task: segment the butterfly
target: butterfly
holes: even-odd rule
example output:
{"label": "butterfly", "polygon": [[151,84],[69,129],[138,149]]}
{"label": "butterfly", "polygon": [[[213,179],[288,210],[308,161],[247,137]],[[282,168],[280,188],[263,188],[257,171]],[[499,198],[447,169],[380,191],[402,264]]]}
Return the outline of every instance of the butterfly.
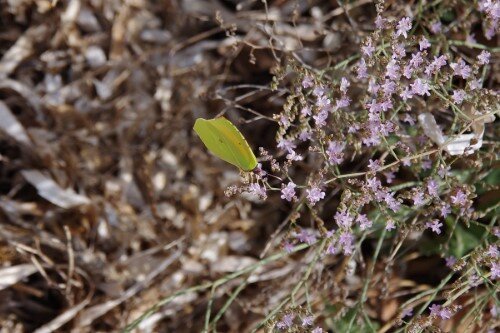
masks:
{"label": "butterfly", "polygon": [[252,171],[257,165],[257,160],[253,152],[242,134],[230,121],[223,117],[219,117],[214,119],[208,119],[198,118],[194,125],[194,130],[211,153],[223,160],[245,171]]}

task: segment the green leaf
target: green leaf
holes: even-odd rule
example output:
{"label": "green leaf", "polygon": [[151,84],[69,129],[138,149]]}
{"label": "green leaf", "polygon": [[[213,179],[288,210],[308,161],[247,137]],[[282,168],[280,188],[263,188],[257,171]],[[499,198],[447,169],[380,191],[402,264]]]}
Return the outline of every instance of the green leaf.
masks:
{"label": "green leaf", "polygon": [[[333,331],[334,332],[370,333],[374,332],[370,327],[370,326],[375,330],[379,328],[378,323],[374,322],[367,318],[362,318],[358,312],[356,308],[351,308],[340,318],[336,319],[332,318],[327,319],[328,324]],[[367,320],[370,320],[369,326]]]}
{"label": "green leaf", "polygon": [[251,171],[257,166],[257,162],[256,158],[244,137],[240,132],[230,121],[223,117],[208,120],[200,118],[197,119],[194,126],[194,130],[198,135],[210,152],[221,159],[245,171]]}
{"label": "green leaf", "polygon": [[481,235],[484,231],[484,228],[480,227],[481,226],[471,224],[470,228],[464,228],[462,225],[458,224],[455,229],[452,238],[450,239],[449,248],[448,254],[460,258],[469,252],[480,244],[480,239]]}

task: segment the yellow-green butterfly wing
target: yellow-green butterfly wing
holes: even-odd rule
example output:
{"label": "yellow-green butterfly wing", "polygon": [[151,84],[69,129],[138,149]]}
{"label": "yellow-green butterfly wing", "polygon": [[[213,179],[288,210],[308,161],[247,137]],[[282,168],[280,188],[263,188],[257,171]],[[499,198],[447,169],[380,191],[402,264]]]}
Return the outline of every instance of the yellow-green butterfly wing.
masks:
{"label": "yellow-green butterfly wing", "polygon": [[195,122],[194,129],[209,151],[221,159],[240,168],[245,171],[252,171],[257,165],[257,160],[247,142],[241,133],[230,121],[223,117],[208,120],[199,117]]}

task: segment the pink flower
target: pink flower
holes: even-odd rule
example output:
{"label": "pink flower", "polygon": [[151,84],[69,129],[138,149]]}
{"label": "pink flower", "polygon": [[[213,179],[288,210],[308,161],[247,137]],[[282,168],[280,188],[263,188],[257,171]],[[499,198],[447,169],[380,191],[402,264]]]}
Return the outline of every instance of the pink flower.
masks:
{"label": "pink flower", "polygon": [[388,231],[390,231],[396,228],[394,221],[390,220],[388,221],[387,221],[385,229]]}
{"label": "pink flower", "polygon": [[346,211],[337,211],[334,217],[335,220],[339,227],[348,229],[352,224],[353,220],[353,217]]}
{"label": "pink flower", "polygon": [[331,164],[336,165],[340,164],[343,160],[343,156],[344,144],[337,141],[330,141],[327,149],[326,152],[328,156],[328,159]]}
{"label": "pink flower", "polygon": [[450,66],[452,69],[455,76],[460,76],[464,79],[468,79],[471,74],[471,70],[470,66],[467,65],[463,59],[459,59],[459,61],[455,63],[451,63]]}
{"label": "pink flower", "polygon": [[326,120],[328,117],[328,111],[326,110],[321,110],[318,114],[313,116],[313,118],[317,127],[321,127],[320,128],[326,125]]}
{"label": "pink flower", "polygon": [[393,81],[387,80],[386,80],[382,86],[383,92],[384,92],[384,96],[389,97],[396,91],[397,86]]}
{"label": "pink flower", "polygon": [[321,327],[317,327],[310,332],[312,333],[324,333],[323,329]]}
{"label": "pink flower", "polygon": [[370,58],[375,50],[375,47],[372,46],[372,42],[370,39],[365,46],[361,47],[362,53],[366,56]]}
{"label": "pink flower", "polygon": [[343,248],[343,251],[344,255],[348,255],[352,254],[353,250],[353,248],[354,236],[349,232],[346,231],[341,233],[338,240],[339,245]]}
{"label": "pink flower", "polygon": [[255,195],[264,200],[267,198],[266,189],[262,186],[257,183],[251,183],[248,188],[249,192]]}
{"label": "pink flower", "polygon": [[494,258],[498,258],[499,256],[499,251],[496,245],[490,245],[487,254],[488,252],[488,255]]}
{"label": "pink flower", "polygon": [[342,96],[341,98],[336,101],[336,108],[338,109],[346,107],[350,105],[351,100],[350,98],[346,96]]}
{"label": "pink flower", "polygon": [[311,115],[311,110],[309,106],[304,106],[301,110],[301,115],[305,117]]}
{"label": "pink flower", "polygon": [[302,325],[303,327],[312,326],[314,321],[314,320],[313,316],[307,316],[302,319]]}
{"label": "pink flower", "polygon": [[[400,96],[405,102],[409,99],[413,97],[413,94],[411,90],[410,90],[407,86],[403,92],[401,92]],[[404,121],[407,121],[405,117]]]}
{"label": "pink flower", "polygon": [[446,205],[441,206],[440,211],[442,217],[445,218],[447,217],[450,212],[451,214],[451,209],[449,205],[448,204],[444,204]]}
{"label": "pink flower", "polygon": [[420,41],[419,40],[419,45],[420,51],[422,51],[430,47],[431,45],[429,41],[423,36],[422,37]]}
{"label": "pink flower", "polygon": [[311,205],[314,205],[322,199],[324,199],[325,195],[325,192],[321,191],[321,189],[317,187],[312,187],[311,189],[307,189],[306,191],[307,195],[307,199],[308,199]]}
{"label": "pink flower", "polygon": [[295,190],[296,184],[290,181],[287,185],[287,186],[282,188],[281,193],[282,193],[281,198],[286,200],[290,202],[291,201],[292,201],[295,196]]}
{"label": "pink flower", "polygon": [[429,96],[431,96],[430,95],[429,91],[430,87],[428,83],[420,79],[416,79],[413,84],[411,84],[412,93],[422,96],[426,95]]}
{"label": "pink flower", "polygon": [[401,316],[401,318],[404,318],[408,316],[412,316],[413,314],[413,308],[406,308],[402,311]]}
{"label": "pink flower", "polygon": [[357,224],[358,223],[361,230],[365,230],[371,228],[373,224],[373,222],[367,218],[365,214],[359,214],[356,220]]}
{"label": "pink flower", "polygon": [[441,32],[442,26],[441,22],[439,21],[437,21],[432,23],[430,29],[432,33],[436,34],[440,32]]}
{"label": "pink flower", "polygon": [[411,31],[412,25],[412,21],[409,17],[405,17],[400,20],[397,25],[397,29],[396,36],[398,36],[402,35],[406,38],[407,38],[407,34],[410,29]]}
{"label": "pink flower", "polygon": [[491,275],[491,279],[498,279],[500,276],[500,266],[499,262],[493,262],[491,268],[490,267]]}
{"label": "pink flower", "polygon": [[466,97],[466,93],[464,90],[460,89],[454,91],[452,97],[453,101],[457,104],[461,104]]}
{"label": "pink flower", "polygon": [[278,143],[277,147],[281,149],[287,150],[289,153],[293,151],[296,147],[296,146],[291,140],[285,139],[282,138]]}
{"label": "pink flower", "polygon": [[293,252],[294,247],[293,244],[288,241],[285,241],[283,247],[285,252],[289,254]]}
{"label": "pink flower", "polygon": [[389,208],[393,211],[396,212],[400,209],[401,205],[401,204],[398,200],[394,198],[393,194],[389,194],[389,193],[385,195],[384,200]]}
{"label": "pink flower", "polygon": [[452,204],[459,206],[465,206],[467,203],[467,196],[462,190],[458,190],[456,194],[453,196],[451,196],[451,200]]}
{"label": "pink flower", "polygon": [[446,320],[451,318],[452,314],[451,310],[447,308],[443,308],[439,313],[440,318]]}
{"label": "pink flower", "polygon": [[403,43],[397,43],[392,45],[393,56],[392,57],[396,59],[398,59],[403,58],[406,54],[405,47]]}
{"label": "pink flower", "polygon": [[380,161],[376,160],[371,160],[370,158],[368,168],[372,171],[376,172],[381,166]]}
{"label": "pink flower", "polygon": [[415,125],[415,121],[414,117],[413,117],[408,113],[406,113],[404,119],[403,117],[403,121],[408,123],[412,126]]}
{"label": "pink flower", "polygon": [[312,87],[314,85],[314,81],[313,81],[312,77],[308,76],[305,76],[302,81],[302,87],[305,89]]}
{"label": "pink flower", "polygon": [[430,222],[428,222],[425,224],[426,228],[429,228],[434,232],[439,235],[441,232],[440,228],[444,225],[438,221],[440,220],[434,220]]}
{"label": "pink flower", "polygon": [[425,70],[425,74],[429,75],[438,71],[444,66],[445,66],[447,62],[447,57],[444,55],[438,56],[440,57],[435,56],[433,61],[431,63]]}
{"label": "pink flower", "polygon": [[300,131],[299,138],[302,141],[306,141],[311,139],[312,137],[312,133],[306,129],[301,132]]}
{"label": "pink flower", "polygon": [[429,308],[430,312],[430,315],[433,316],[438,316],[441,310],[441,306],[437,304],[432,304]]}
{"label": "pink flower", "polygon": [[283,330],[289,328],[293,325],[293,321],[295,317],[295,315],[291,314],[287,314],[282,317],[281,321],[278,322],[277,325],[278,328]]}
{"label": "pink flower", "polygon": [[341,78],[340,89],[342,93],[346,93],[349,86],[350,86],[350,82],[344,77]]}
{"label": "pink flower", "polygon": [[375,20],[375,25],[377,29],[383,29],[385,24],[385,20],[381,15],[377,15],[376,19]]}
{"label": "pink flower", "polygon": [[312,233],[304,229],[301,229],[300,233],[296,235],[296,237],[300,242],[310,244],[308,245],[314,244],[317,240],[316,236]]}
{"label": "pink flower", "polygon": [[[479,62],[479,64],[484,65],[489,63],[491,54],[490,53],[490,52],[483,50],[478,56],[477,58]],[[500,6],[499,7],[500,9]]]}
{"label": "pink flower", "polygon": [[436,197],[440,194],[438,194],[439,187],[438,183],[434,180],[430,180],[427,184],[427,190],[429,194],[430,195]]}
{"label": "pink flower", "polygon": [[473,79],[469,81],[469,86],[471,90],[476,90],[481,88],[482,87],[482,83],[481,79],[476,79],[478,80]]}
{"label": "pink flower", "polygon": [[357,69],[357,78],[360,79],[366,78],[368,77],[367,70],[366,61],[362,58],[358,64]]}
{"label": "pink flower", "polygon": [[391,59],[387,65],[386,68],[386,77],[388,77],[393,80],[398,80],[400,76],[399,71],[400,66],[397,63],[395,59]]}
{"label": "pink flower", "polygon": [[414,69],[416,69],[420,67],[424,60],[421,52],[417,52],[417,53],[412,54],[412,58],[409,63]]}
{"label": "pink flower", "polygon": [[452,268],[454,266],[457,261],[455,257],[453,256],[448,256],[450,257],[445,258],[446,264],[447,267]]}
{"label": "pink flower", "polygon": [[425,202],[424,197],[424,193],[420,190],[418,190],[413,196],[412,200],[413,200],[415,206],[419,207],[420,206],[424,205]]}
{"label": "pink flower", "polygon": [[386,178],[386,182],[389,184],[391,184],[393,181],[395,177],[394,172],[385,172],[384,175]]}

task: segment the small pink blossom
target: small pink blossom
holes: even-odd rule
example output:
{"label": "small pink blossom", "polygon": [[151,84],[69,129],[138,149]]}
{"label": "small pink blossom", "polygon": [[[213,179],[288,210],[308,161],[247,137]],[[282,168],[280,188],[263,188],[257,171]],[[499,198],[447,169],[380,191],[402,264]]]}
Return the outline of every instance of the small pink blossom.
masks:
{"label": "small pink blossom", "polygon": [[430,195],[436,197],[438,196],[439,187],[438,183],[435,180],[431,179],[433,180],[429,180],[427,184],[427,190],[429,194]]}
{"label": "small pink blossom", "polygon": [[425,226],[430,229],[434,232],[439,235],[441,233],[441,229],[440,228],[444,225],[438,221],[440,220],[432,220],[431,222],[427,222]]}
{"label": "small pink blossom", "polygon": [[314,84],[313,78],[309,76],[305,76],[302,81],[302,87],[305,89],[312,87]]}
{"label": "small pink blossom", "polygon": [[376,172],[379,168],[380,170],[381,165],[380,161],[376,160],[371,160],[370,158],[369,162],[368,167],[371,171]]}
{"label": "small pink blossom", "polygon": [[424,197],[424,193],[420,190],[419,190],[413,195],[412,199],[414,203],[414,205],[418,207],[424,205],[425,202]]}
{"label": "small pink blossom", "polygon": [[366,45],[364,45],[361,49],[364,55],[370,58],[375,50],[375,47],[372,46],[372,42],[373,41],[369,40]]}
{"label": "small pink blossom", "polygon": [[406,308],[402,311],[401,316],[401,318],[406,318],[404,317],[412,316],[413,314],[413,308],[409,307],[411,308]]}
{"label": "small pink blossom", "polygon": [[429,41],[423,36],[422,36],[421,40],[419,42],[419,47],[420,51],[422,51],[430,47],[431,45]]}
{"label": "small pink blossom", "polygon": [[436,34],[440,33],[442,29],[442,25],[440,21],[436,21],[431,24],[430,29],[432,33]]}
{"label": "small pink blossom", "polygon": [[354,244],[354,238],[353,234],[347,231],[343,231],[339,237],[338,241],[339,245],[343,248],[343,251],[344,255],[349,255],[353,253],[354,247],[353,242]]}
{"label": "small pink blossom", "polygon": [[357,69],[357,78],[360,79],[366,78],[368,77],[366,61],[362,58],[358,64]]}
{"label": "small pink blossom", "polygon": [[336,141],[330,141],[327,149],[326,152],[327,153],[329,162],[334,165],[338,165],[338,164],[342,163],[344,154],[343,152],[344,148],[344,144],[340,142]]}
{"label": "small pink blossom", "polygon": [[441,310],[441,306],[437,304],[432,304],[429,308],[430,312],[430,315],[433,316],[438,316]]}
{"label": "small pink blossom", "polygon": [[411,31],[412,25],[412,20],[408,17],[404,17],[399,21],[397,25],[397,29],[396,36],[404,36],[404,38],[407,38],[407,34],[410,29]]}
{"label": "small pink blossom", "polygon": [[316,126],[320,128],[326,125],[326,121],[328,117],[329,114],[327,110],[321,110],[318,114],[314,115],[313,118],[315,122]]}
{"label": "small pink blossom", "polygon": [[350,86],[350,82],[344,77],[342,77],[341,80],[340,87],[340,91],[345,94],[346,93],[349,86]]}
{"label": "small pink blossom", "polygon": [[440,213],[443,218],[445,218],[447,217],[450,212],[451,214],[451,208],[448,204],[444,204],[440,209]]}
{"label": "small pink blossom", "polygon": [[500,263],[498,262],[493,262],[491,267],[490,269],[491,275],[491,279],[497,280],[496,279],[500,278]]}
{"label": "small pink blossom", "polygon": [[312,326],[314,321],[314,317],[312,316],[307,316],[302,319],[302,324],[300,324],[304,327]]}
{"label": "small pink blossom", "polygon": [[[409,87],[407,87],[401,92],[400,96],[405,102],[409,99],[413,97],[413,94]],[[412,125],[414,124],[414,120],[411,118],[409,118],[413,120],[413,124],[409,123]],[[409,122],[406,119],[408,118],[405,118],[404,121]],[[408,113],[407,116],[409,116]]]}
{"label": "small pink blossom", "polygon": [[296,147],[296,145],[290,140],[282,138],[282,139],[279,140],[277,147],[281,149],[287,150],[289,153],[293,151]]}
{"label": "small pink blossom", "polygon": [[336,223],[337,223],[339,227],[347,229],[351,226],[353,221],[353,217],[346,211],[337,211],[334,217]]}
{"label": "small pink blossom", "polygon": [[377,15],[376,19],[375,20],[375,25],[377,29],[383,29],[385,25],[385,20],[381,15]]}
{"label": "small pink blossom", "polygon": [[489,245],[488,251],[487,252],[490,257],[494,258],[498,258],[500,254],[499,255],[499,251],[496,245]]}
{"label": "small pink blossom", "polygon": [[308,116],[312,115],[311,110],[309,106],[304,106],[301,110],[301,115],[305,117]]}
{"label": "small pink blossom", "polygon": [[358,223],[361,230],[366,230],[372,227],[373,223],[370,219],[367,218],[365,214],[359,214],[356,220],[357,224]]}
{"label": "small pink blossom", "polygon": [[397,63],[395,59],[391,59],[387,65],[386,68],[386,77],[387,77],[393,80],[397,80],[399,79],[400,75],[399,71],[400,67]]}
{"label": "small pink blossom", "polygon": [[255,195],[264,200],[267,198],[266,190],[265,187],[262,186],[257,183],[251,183],[248,188],[249,192]]}
{"label": "small pink blossom", "polygon": [[285,241],[283,245],[283,248],[285,252],[289,254],[293,252],[294,247],[293,244],[288,241]]}
{"label": "small pink blossom", "polygon": [[411,84],[412,93],[422,96],[426,95],[429,96],[431,96],[430,95],[429,91],[430,87],[428,83],[420,79],[416,79],[413,84]]}
{"label": "small pink blossom", "polygon": [[295,317],[295,315],[293,314],[287,314],[282,317],[282,320],[277,323],[277,327],[282,330],[289,328],[293,325],[293,321]]}
{"label": "small pink blossom", "polygon": [[477,57],[479,64],[484,65],[489,63],[491,54],[490,52],[483,50]]}
{"label": "small pink blossom", "polygon": [[296,236],[297,240],[298,240],[303,243],[307,243],[309,245],[314,244],[317,240],[316,236],[311,232],[305,229],[301,229],[300,234],[299,232]]}
{"label": "small pink blossom", "polygon": [[454,91],[452,97],[453,101],[457,104],[461,104],[466,97],[466,93],[464,90],[460,89]]}
{"label": "small pink blossom", "polygon": [[480,79],[473,79],[469,81],[469,86],[471,90],[476,90],[481,88],[482,86],[482,80]]}
{"label": "small pink blossom", "polygon": [[456,63],[451,63],[450,66],[452,69],[455,76],[460,76],[464,79],[465,79],[469,78],[471,74],[471,70],[470,66],[467,65],[463,59],[459,59]]}
{"label": "small pink blossom", "polygon": [[308,199],[311,205],[314,205],[322,199],[324,199],[325,195],[325,192],[321,191],[321,189],[317,187],[312,187],[311,189],[307,189],[306,191],[307,195],[307,199]]}
{"label": "small pink blossom", "polygon": [[385,228],[388,231],[392,231],[390,230],[396,229],[396,227],[394,221],[390,220],[388,221],[387,222]]}
{"label": "small pink blossom", "polygon": [[451,200],[452,204],[459,206],[465,206],[467,203],[467,196],[462,190],[458,190],[456,194],[453,196],[451,196]]}
{"label": "small pink blossom", "polygon": [[405,57],[406,53],[405,47],[403,43],[396,43],[392,45],[393,57],[393,58],[398,59]]}
{"label": "small pink blossom", "polygon": [[448,256],[450,257],[445,258],[446,264],[447,267],[452,268],[454,266],[457,261],[457,259],[453,256]]}
{"label": "small pink blossom", "polygon": [[291,201],[295,198],[295,190],[296,184],[290,181],[286,186],[282,188],[281,193],[282,193],[281,198],[290,202]]}
{"label": "small pink blossom", "polygon": [[395,177],[394,172],[386,172],[384,173],[383,173],[386,178],[386,182],[389,184],[391,184],[393,181]]}

